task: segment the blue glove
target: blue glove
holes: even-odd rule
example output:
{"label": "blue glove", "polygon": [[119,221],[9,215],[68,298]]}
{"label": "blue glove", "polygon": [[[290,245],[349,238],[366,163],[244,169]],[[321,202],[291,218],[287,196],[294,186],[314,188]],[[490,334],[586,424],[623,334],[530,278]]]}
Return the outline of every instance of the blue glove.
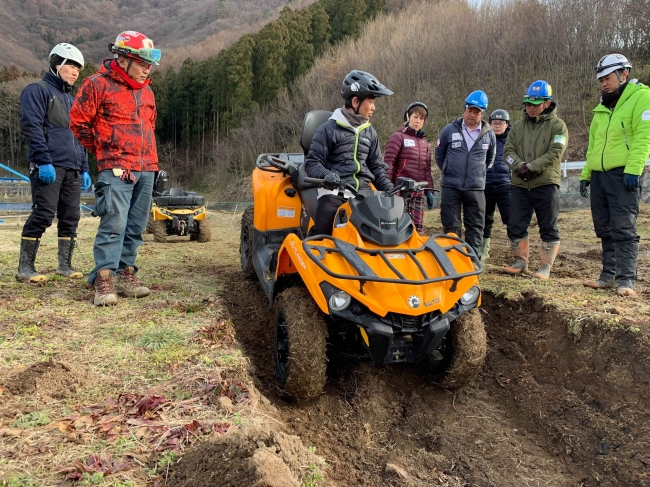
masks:
{"label": "blue glove", "polygon": [[426,193],[427,205],[428,210],[432,210],[434,207],[434,201],[433,194],[431,191],[427,191]]}
{"label": "blue glove", "polygon": [[580,183],[580,195],[585,198],[589,197],[588,187],[590,183],[589,181],[585,180],[581,180]]}
{"label": "blue glove", "polygon": [[80,189],[83,191],[88,190],[91,186],[92,182],[88,172],[82,172],[81,175],[82,180]]}
{"label": "blue glove", "polygon": [[52,164],[39,165],[39,178],[43,183],[47,184],[51,184],[55,180],[56,176],[56,172]]}
{"label": "blue glove", "polygon": [[624,174],[624,186],[626,190],[626,191],[631,192],[637,191],[639,186],[639,176],[628,174]]}

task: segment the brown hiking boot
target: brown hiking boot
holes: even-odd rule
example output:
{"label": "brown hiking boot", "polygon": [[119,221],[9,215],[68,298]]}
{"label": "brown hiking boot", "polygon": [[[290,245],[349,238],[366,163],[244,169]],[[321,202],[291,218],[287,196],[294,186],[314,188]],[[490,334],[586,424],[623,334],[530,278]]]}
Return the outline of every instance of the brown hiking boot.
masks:
{"label": "brown hiking boot", "polygon": [[115,290],[112,271],[109,269],[100,269],[98,272],[94,282],[95,292],[94,301],[94,305],[99,306],[115,305],[118,300]]}
{"label": "brown hiking boot", "polygon": [[636,292],[631,288],[627,286],[618,286],[616,292],[617,290],[617,295],[624,297],[631,297],[636,296]]}
{"label": "brown hiking boot", "polygon": [[540,249],[540,258],[541,264],[537,272],[533,274],[533,277],[545,280],[549,280],[551,269],[559,249],[560,241],[555,241],[553,242],[542,242]]}
{"label": "brown hiking boot", "polygon": [[527,270],[528,266],[529,250],[529,239],[528,237],[518,240],[511,240],[511,247],[513,251],[513,255],[515,258],[515,262],[510,266],[503,269],[506,274],[515,275],[519,274]]}
{"label": "brown hiking boot", "polygon": [[122,271],[117,273],[116,277],[117,277],[115,286],[118,293],[129,297],[138,298],[147,296],[151,293],[150,289],[139,284],[137,280],[135,270],[133,266],[127,266]]}
{"label": "brown hiking boot", "polygon": [[584,281],[582,286],[588,287],[594,289],[605,289],[614,287],[614,279],[609,280],[605,280],[598,278],[600,279],[594,280]]}

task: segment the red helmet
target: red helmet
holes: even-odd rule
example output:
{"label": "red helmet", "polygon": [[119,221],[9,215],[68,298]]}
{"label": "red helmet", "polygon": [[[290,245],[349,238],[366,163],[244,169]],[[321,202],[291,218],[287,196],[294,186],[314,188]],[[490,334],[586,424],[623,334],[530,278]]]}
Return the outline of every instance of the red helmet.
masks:
{"label": "red helmet", "polygon": [[161,57],[161,51],[154,48],[153,42],[143,34],[135,31],[124,31],[118,35],[114,44],[109,44],[109,50],[114,54],[115,58],[122,56],[142,61],[146,63],[158,65]]}

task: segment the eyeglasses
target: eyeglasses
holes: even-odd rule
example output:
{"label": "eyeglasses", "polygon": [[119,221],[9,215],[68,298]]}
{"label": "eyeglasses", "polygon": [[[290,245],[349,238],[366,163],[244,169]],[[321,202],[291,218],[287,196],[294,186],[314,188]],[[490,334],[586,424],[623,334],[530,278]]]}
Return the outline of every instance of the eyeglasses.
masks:
{"label": "eyeglasses", "polygon": [[492,125],[499,126],[505,125],[508,123],[504,121],[500,121],[494,120],[490,122]]}

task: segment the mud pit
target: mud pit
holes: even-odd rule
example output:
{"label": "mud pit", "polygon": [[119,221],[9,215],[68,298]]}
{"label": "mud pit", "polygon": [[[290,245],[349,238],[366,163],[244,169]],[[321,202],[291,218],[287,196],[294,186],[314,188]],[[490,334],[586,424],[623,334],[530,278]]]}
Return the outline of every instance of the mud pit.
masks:
{"label": "mud pit", "polygon": [[[475,385],[455,392],[437,389],[413,366],[376,368],[331,357],[325,395],[309,405],[291,405],[277,394],[272,367],[270,312],[257,282],[242,280],[240,272],[224,269],[223,281],[230,284],[224,295],[240,342],[255,367],[256,384],[279,410],[290,434],[301,436],[304,446],[314,446],[330,465],[325,474],[329,485],[414,485],[537,486],[650,485],[650,444],[649,344],[638,334],[590,330],[578,340],[567,332],[565,319],[536,298],[527,297],[515,302],[485,294],[482,312],[488,335],[489,347],[485,366]],[[560,271],[573,272],[570,264]]]}

